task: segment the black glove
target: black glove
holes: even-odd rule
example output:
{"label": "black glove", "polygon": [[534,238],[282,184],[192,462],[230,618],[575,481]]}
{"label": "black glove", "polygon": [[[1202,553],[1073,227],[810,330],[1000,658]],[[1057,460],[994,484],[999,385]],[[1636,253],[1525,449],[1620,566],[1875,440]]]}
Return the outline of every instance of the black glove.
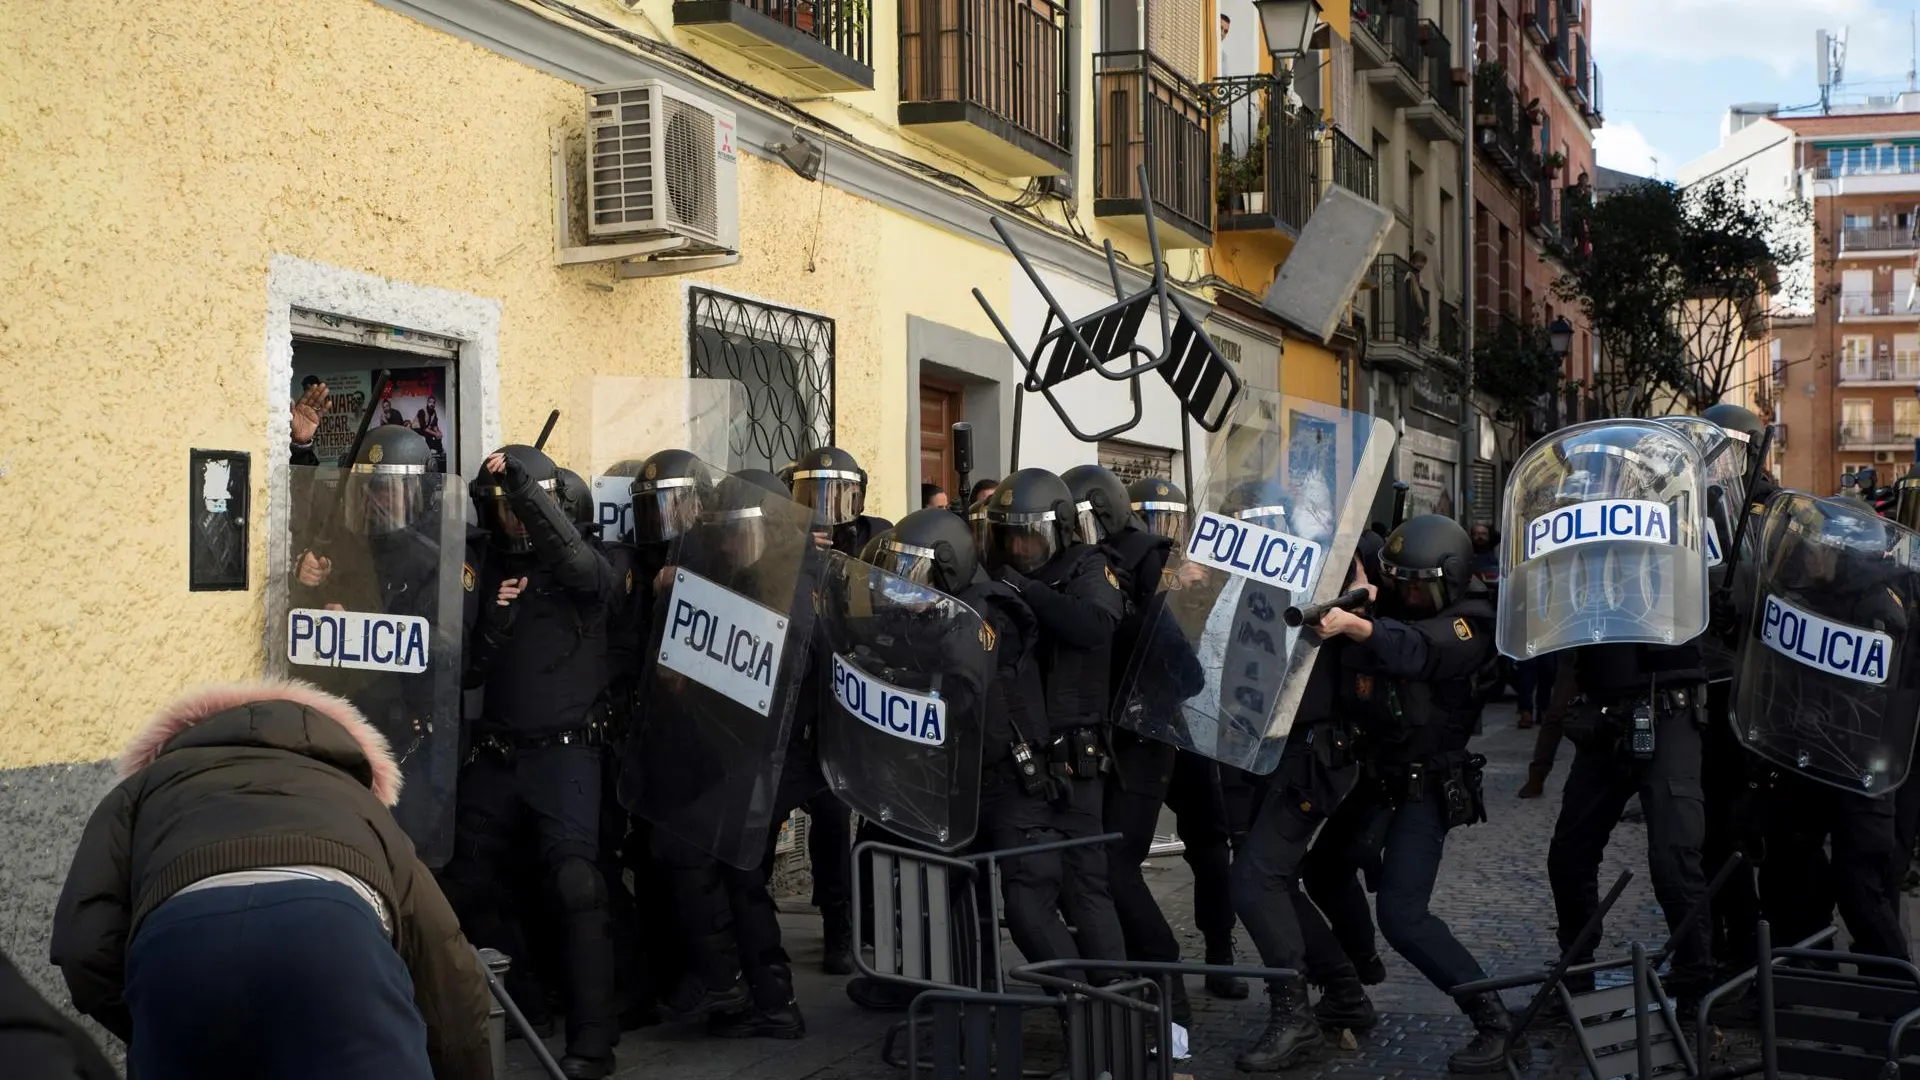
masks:
{"label": "black glove", "polygon": [[1728,592],[1722,591],[1714,594],[1710,600],[1709,623],[1709,632],[1719,638],[1732,639],[1739,632],[1739,615]]}
{"label": "black glove", "polygon": [[509,453],[504,455],[504,470],[501,474],[501,486],[510,493],[517,493],[525,489],[528,483],[527,473],[524,467],[514,454]]}

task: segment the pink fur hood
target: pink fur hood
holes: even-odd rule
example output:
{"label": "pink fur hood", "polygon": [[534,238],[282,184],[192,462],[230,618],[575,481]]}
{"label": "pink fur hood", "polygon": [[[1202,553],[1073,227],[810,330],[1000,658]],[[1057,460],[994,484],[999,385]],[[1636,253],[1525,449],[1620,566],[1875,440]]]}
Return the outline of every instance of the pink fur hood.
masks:
{"label": "pink fur hood", "polygon": [[386,737],[370,724],[351,703],[305,682],[289,680],[266,680],[255,682],[204,686],[187,692],[145,721],[116,763],[123,778],[150,766],[163,752],[168,742],[201,721],[239,707],[261,702],[278,701],[291,703],[341,726],[358,746],[369,763],[371,776],[369,787],[382,804],[390,808],[398,803],[403,779]]}

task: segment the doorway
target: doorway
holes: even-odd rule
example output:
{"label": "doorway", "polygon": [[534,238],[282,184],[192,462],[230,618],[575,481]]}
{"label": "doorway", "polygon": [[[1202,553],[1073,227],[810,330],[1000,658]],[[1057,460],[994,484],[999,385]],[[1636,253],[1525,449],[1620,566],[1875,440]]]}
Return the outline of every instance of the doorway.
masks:
{"label": "doorway", "polygon": [[[958,476],[955,470],[951,430],[953,424],[964,420],[964,392],[959,384],[923,375],[920,384],[920,473],[923,484],[937,484],[955,503],[964,499],[965,493],[958,491]],[[914,491],[914,509],[919,508],[923,500],[920,492]]]}

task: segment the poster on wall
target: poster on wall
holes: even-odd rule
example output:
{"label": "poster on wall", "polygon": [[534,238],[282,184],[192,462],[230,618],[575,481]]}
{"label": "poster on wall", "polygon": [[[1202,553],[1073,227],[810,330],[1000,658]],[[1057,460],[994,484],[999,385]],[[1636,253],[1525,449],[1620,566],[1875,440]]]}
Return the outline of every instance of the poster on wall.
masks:
{"label": "poster on wall", "polygon": [[[450,410],[444,410],[447,372],[445,367],[392,368],[390,381],[373,417],[373,426],[388,424],[408,427],[423,435],[432,456],[431,468],[444,472],[448,466],[447,447],[455,444],[455,422]],[[329,402],[313,441],[319,461],[332,465],[348,454],[373,391],[374,369],[310,371],[289,388],[290,396],[297,399],[315,380],[326,384]]]}
{"label": "poster on wall", "polygon": [[1296,409],[1290,411],[1288,423],[1287,472],[1288,484],[1295,496],[1292,526],[1297,535],[1324,544],[1332,538],[1336,527],[1335,515],[1344,492],[1335,491],[1339,465],[1341,424]]}

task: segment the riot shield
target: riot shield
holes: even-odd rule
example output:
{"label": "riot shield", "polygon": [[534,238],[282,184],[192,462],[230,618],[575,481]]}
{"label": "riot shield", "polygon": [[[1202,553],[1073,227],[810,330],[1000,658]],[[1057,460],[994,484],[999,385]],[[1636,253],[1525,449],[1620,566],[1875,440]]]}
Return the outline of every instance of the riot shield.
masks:
{"label": "riot shield", "polygon": [[703,464],[696,482],[701,511],[697,524],[672,541],[656,600],[634,737],[627,741],[619,787],[622,804],[664,831],[721,861],[740,868],[758,867],[765,853],[794,710],[811,662],[814,609],[812,595],[825,560],[810,533],[811,514],[806,508]]}
{"label": "riot shield", "polygon": [[946,852],[958,851],[972,841],[977,825],[986,694],[995,673],[995,639],[985,620],[968,605],[942,591],[901,578],[839,552],[831,552],[818,595],[819,664],[825,666],[817,734],[820,765],[831,788],[852,810],[909,840]]}
{"label": "riot shield", "polygon": [[594,494],[596,521],[605,540],[618,540],[630,534],[632,526],[631,484],[641,461],[660,450],[684,449],[706,462],[725,467],[742,467],[728,449],[747,413],[744,386],[733,380],[661,377],[595,376],[577,381],[573,413],[577,442],[572,451],[577,470],[588,479]]}
{"label": "riot shield", "polygon": [[1678,645],[1694,639],[1705,629],[1708,597],[1705,467],[1692,439],[1672,426],[1653,420],[1601,420],[1566,428],[1533,444],[1516,463],[1503,498],[1499,618],[1496,638],[1500,653],[1519,660],[1598,642]]}
{"label": "riot shield", "polygon": [[1744,746],[1784,770],[1818,782],[1871,797],[1890,793],[1906,779],[1916,735],[1916,709],[1920,709],[1920,659],[1910,652],[1909,638],[1920,590],[1920,535],[1855,504],[1788,491],[1773,498],[1759,524],[1757,586],[1731,721]]}
{"label": "riot shield", "polygon": [[[1276,767],[1315,656],[1317,637],[1285,624],[1284,611],[1337,596],[1393,450],[1395,435],[1390,422],[1315,402],[1248,388],[1212,446],[1185,545],[1175,549],[1116,698],[1116,722],[1126,729],[1262,775]],[[1202,673],[1197,690],[1182,685],[1180,674],[1195,658]]]}
{"label": "riot shield", "polygon": [[1724,585],[1724,569],[1731,561],[1726,557],[1746,506],[1745,444],[1730,438],[1725,430],[1710,421],[1698,417],[1675,416],[1663,418],[1659,421],[1684,433],[1692,440],[1701,457],[1707,485],[1703,509],[1710,527],[1704,535],[1710,587],[1717,590]]}
{"label": "riot shield", "polygon": [[306,681],[352,702],[387,739],[405,782],[394,814],[428,867],[442,866],[452,853],[456,784],[462,753],[460,727],[465,497],[458,478],[436,473],[384,473],[377,464],[352,468],[290,466],[291,529],[275,568],[285,567],[285,588],[270,589],[267,673],[272,676]]}

